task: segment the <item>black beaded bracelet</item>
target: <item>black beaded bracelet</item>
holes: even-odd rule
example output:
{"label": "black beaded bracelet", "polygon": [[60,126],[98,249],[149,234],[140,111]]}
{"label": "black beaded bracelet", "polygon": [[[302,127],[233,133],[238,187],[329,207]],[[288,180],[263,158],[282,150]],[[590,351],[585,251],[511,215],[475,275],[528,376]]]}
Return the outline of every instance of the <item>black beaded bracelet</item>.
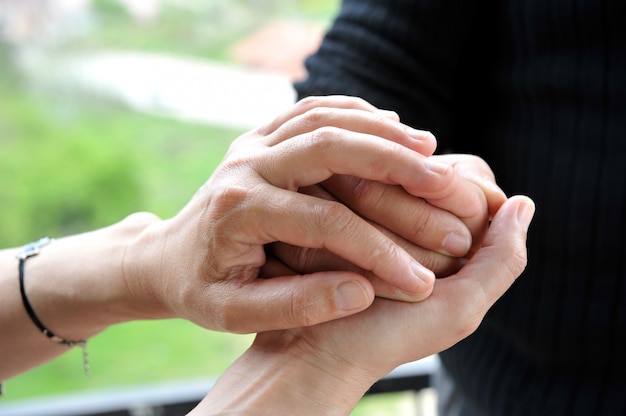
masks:
{"label": "black beaded bracelet", "polygon": [[16,256],[19,261],[19,280],[21,297],[25,308],[31,320],[40,331],[47,337],[52,340],[69,348],[76,346],[80,346],[83,351],[83,361],[85,374],[89,375],[89,369],[86,345],[86,340],[68,340],[58,336],[44,326],[34,311],[26,295],[24,280],[24,265],[26,260],[30,257],[37,255],[42,247],[54,241],[48,237],[43,237],[37,241],[26,245]]}

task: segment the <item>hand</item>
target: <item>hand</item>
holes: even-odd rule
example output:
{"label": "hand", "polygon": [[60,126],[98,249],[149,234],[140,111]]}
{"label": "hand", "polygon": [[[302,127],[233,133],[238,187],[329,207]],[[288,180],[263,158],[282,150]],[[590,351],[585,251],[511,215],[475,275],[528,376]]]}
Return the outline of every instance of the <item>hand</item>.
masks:
{"label": "hand", "polygon": [[246,414],[252,411],[256,414],[347,415],[365,392],[373,383],[400,364],[416,360],[444,350],[469,335],[477,328],[487,311],[521,274],[526,264],[526,233],[534,211],[534,204],[527,197],[513,197],[504,203],[496,215],[479,250],[459,272],[447,278],[437,280],[432,295],[420,303],[411,303],[377,299],[371,307],[356,315],[311,327],[258,334],[251,348],[230,367],[192,414]]}
{"label": "hand", "polygon": [[[470,249],[473,240],[474,247],[480,247],[480,237],[484,232],[486,224],[484,220],[486,207],[491,217],[506,199],[504,192],[496,185],[493,173],[487,164],[477,156],[452,154],[434,156],[433,159],[442,164],[454,167],[461,179],[451,183],[448,189],[428,189],[422,196],[426,201],[409,197],[403,192],[394,187],[360,178],[335,175],[322,184],[336,199],[341,201],[363,216],[388,229],[394,234],[402,236],[415,245],[426,250],[419,258],[427,256],[424,264],[433,264],[433,270],[446,261],[432,254],[436,253],[454,257],[464,257]],[[482,192],[463,186],[464,182],[473,182]],[[387,117],[399,122],[399,116],[393,112],[386,112]],[[465,228],[459,219],[467,226]]]}
{"label": "hand", "polygon": [[307,349],[312,347],[336,358],[368,371],[374,378],[382,376],[400,364],[421,358],[449,347],[474,331],[491,305],[502,295],[522,272],[526,264],[526,232],[534,211],[534,204],[527,198],[518,196],[508,200],[497,213],[479,250],[458,273],[436,281],[433,293],[424,301],[416,303],[399,302],[378,298],[370,308],[352,317],[311,327],[258,335],[255,345],[264,349],[273,348],[280,339],[296,339]]}
{"label": "hand", "polygon": [[322,97],[302,101],[271,123],[237,139],[211,178],[176,217],[150,225],[127,251],[124,274],[131,299],[142,314],[154,318],[183,317],[207,328],[232,332],[253,332],[310,325],[359,312],[370,305],[374,297],[373,285],[363,276],[353,272],[317,271],[306,276],[290,273],[271,279],[259,279],[259,270],[266,262],[264,245],[278,241],[311,249],[323,248],[397,288],[397,297],[407,300],[422,300],[431,293],[434,276],[387,236],[341,204],[299,193],[297,189],[318,183],[335,174],[356,176],[400,187],[413,196],[423,194],[425,189],[446,189],[454,178],[451,170],[432,163],[424,154],[430,154],[435,147],[432,135],[411,129],[385,116],[362,100],[342,97]]}
{"label": "hand", "polygon": [[455,154],[431,156],[431,160],[443,170],[448,169],[454,171],[455,180],[450,182],[448,188],[440,189],[432,187],[425,189],[418,199],[395,186],[373,182],[362,178],[334,176],[322,184],[328,192],[363,216],[384,227],[401,237],[423,248],[443,255],[459,257],[465,256],[470,250],[472,245],[479,247],[489,219],[506,199],[504,192],[496,185],[493,173],[487,164],[480,158],[472,155]]}
{"label": "hand", "polygon": [[[455,178],[447,189],[423,188],[421,198],[417,198],[400,187],[349,176],[335,175],[320,185],[303,188],[301,192],[330,200],[338,200],[335,195],[341,195],[341,201],[360,214],[425,266],[435,272],[438,277],[445,277],[459,270],[466,261],[464,257],[469,256],[480,246],[489,221],[506,199],[505,194],[496,184],[493,172],[481,158],[463,154],[431,155],[431,159],[442,165],[442,169],[454,170]],[[348,270],[368,276],[373,283],[378,296],[398,299],[397,290],[351,263],[324,250],[311,250],[281,243],[271,245],[271,253],[282,261],[290,270],[305,273],[321,270]]]}

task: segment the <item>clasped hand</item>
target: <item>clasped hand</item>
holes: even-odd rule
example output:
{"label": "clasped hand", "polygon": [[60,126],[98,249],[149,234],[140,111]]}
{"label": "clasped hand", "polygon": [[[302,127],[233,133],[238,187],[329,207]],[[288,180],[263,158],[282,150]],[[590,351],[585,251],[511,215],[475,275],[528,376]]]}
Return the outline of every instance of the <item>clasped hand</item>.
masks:
{"label": "clasped hand", "polygon": [[[383,112],[359,99],[344,97],[318,97],[301,101],[269,124],[248,133],[234,141],[220,166],[178,215],[165,221],[153,220],[127,250],[123,267],[125,284],[143,314],[150,317],[182,317],[210,329],[241,333],[307,326],[360,312],[370,306],[376,295],[408,301],[420,301],[429,296],[433,288],[434,274],[414,258],[426,251],[413,238],[415,234],[429,245],[443,247],[442,241],[451,229],[469,242],[455,254],[466,255],[472,232],[479,236],[487,223],[487,198],[448,164],[429,157],[437,146],[431,133],[413,129],[401,124],[393,113]],[[433,207],[429,219],[416,219],[429,227],[415,225],[406,230],[407,219],[397,219],[389,210],[397,200],[399,210],[406,211],[418,204]],[[357,196],[341,203],[338,196],[372,194],[375,186],[384,186],[387,203],[378,202],[369,220],[358,214],[367,208]],[[277,241],[293,249],[268,246]],[[433,237],[415,230],[434,230]],[[307,264],[307,270],[296,270],[298,264]],[[454,215],[468,219],[466,225]],[[441,227],[432,224],[435,219],[440,220]]]}
{"label": "clasped hand", "polygon": [[[223,374],[207,396],[191,414],[248,414],[251,408],[257,414],[347,415],[371,385],[399,364],[419,359],[446,349],[473,332],[489,309],[524,270],[526,263],[526,233],[534,212],[533,202],[522,195],[507,199],[495,184],[491,170],[480,158],[466,155],[429,156],[432,150],[431,136],[403,128],[392,114],[383,115],[367,108],[355,113],[337,108],[337,102],[330,101],[336,108],[313,111],[327,117],[351,114],[363,119],[357,124],[341,124],[356,130],[315,133],[314,140],[323,144],[321,151],[306,150],[317,157],[313,165],[303,160],[301,173],[284,164],[284,176],[300,178],[291,182],[273,182],[290,200],[290,206],[278,205],[281,218],[289,225],[289,216],[308,209],[292,207],[298,200],[310,206],[324,206],[337,212],[323,211],[330,221],[321,218],[312,229],[306,217],[302,219],[301,232],[282,234],[256,223],[265,233],[258,243],[276,241],[263,257],[262,276],[271,277],[265,284],[295,278],[302,288],[313,282],[319,289],[343,275],[341,269],[355,274],[351,277],[371,295],[372,290],[379,295],[365,311],[319,324],[258,333],[252,346]],[[348,162],[327,162],[348,159],[362,162],[358,145],[348,148],[347,136],[366,144],[373,139],[380,156],[374,171],[367,163],[355,169],[338,168]],[[421,273],[410,274],[411,261],[406,262],[405,252],[433,260],[444,267],[437,273],[444,277],[434,282]],[[473,238],[463,246],[451,247],[458,258],[453,258],[445,240],[452,233]],[[319,127],[310,118],[312,114],[306,111],[295,117],[308,126]],[[309,293],[313,302],[303,306],[307,311],[320,310],[314,293]],[[410,221],[438,220],[428,226],[411,226]],[[280,143],[291,142],[294,157],[299,145],[295,136]],[[265,140],[273,135],[277,123],[255,134],[269,133]],[[326,274],[323,282],[315,282],[321,270],[335,270]],[[320,173],[319,166],[326,167],[323,174],[306,176],[305,170]],[[364,238],[373,238],[374,246],[361,245]],[[260,145],[241,142],[244,146],[258,149]],[[339,240],[325,243],[317,236]],[[388,260],[398,263],[381,265],[375,264]],[[379,169],[388,170],[388,175],[378,175]],[[298,277],[296,270],[310,275]],[[250,276],[259,277],[256,267]],[[397,167],[408,175],[396,174]],[[432,233],[425,235],[418,230],[428,230]],[[257,178],[250,183],[260,187]],[[415,284],[413,293],[407,284]],[[296,190],[306,195],[293,195]],[[316,320],[303,320],[309,325]],[[332,137],[327,143],[325,133]]]}

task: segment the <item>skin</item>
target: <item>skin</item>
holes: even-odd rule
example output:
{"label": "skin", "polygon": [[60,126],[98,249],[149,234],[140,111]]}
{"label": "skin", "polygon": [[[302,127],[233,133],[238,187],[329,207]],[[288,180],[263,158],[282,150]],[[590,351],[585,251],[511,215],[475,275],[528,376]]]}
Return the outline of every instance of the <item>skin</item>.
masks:
{"label": "skin", "polygon": [[444,279],[437,280],[432,294],[427,300],[415,303],[401,302],[379,298],[365,311],[349,317],[309,327],[259,333],[250,349],[222,375],[212,390],[191,414],[195,415],[242,414],[270,415],[281,414],[316,415],[348,415],[361,397],[373,383],[400,364],[422,358],[447,348],[469,335],[477,328],[488,309],[514,282],[526,266],[526,233],[534,212],[534,204],[527,197],[517,196],[505,202],[495,216],[478,251],[458,272]]}
{"label": "skin", "polygon": [[[414,197],[400,187],[354,177],[335,175],[320,185],[299,189],[304,193],[346,204],[417,259],[439,277],[445,277],[458,271],[480,246],[490,220],[506,200],[506,196],[496,184],[493,173],[484,160],[472,155],[456,154],[430,156],[431,158],[447,165],[454,169],[458,182],[471,192],[453,194],[449,201],[442,202],[451,210],[455,210],[456,214],[435,206],[440,201]],[[271,253],[294,272],[309,273],[315,270],[348,270],[368,276],[373,283],[378,295],[394,297],[395,288],[354,264],[325,250],[312,250],[282,243],[271,244]],[[444,248],[452,234],[457,241],[469,238],[464,234],[449,230],[459,226],[459,220],[467,224],[472,236],[454,255]],[[466,205],[465,200],[474,201],[474,206]]]}
{"label": "skin", "polygon": [[[421,198],[449,203],[455,200],[460,204],[484,207],[484,195],[464,188],[463,179],[451,166],[428,159],[436,145],[432,134],[411,129],[363,101],[347,97],[319,97],[299,103],[272,122],[237,139],[214,174],[175,217],[163,221],[150,213],[137,213],[110,227],[60,239],[43,248],[42,253],[27,260],[25,285],[29,300],[43,324],[67,340],[89,339],[111,325],[137,319],[183,318],[209,329],[240,333],[269,331],[313,325],[361,312],[373,303],[375,295],[412,302],[425,300],[433,290],[434,274],[416,261],[411,252],[390,238],[390,234],[338,202],[308,195],[297,190],[315,186],[335,176],[358,177],[399,189],[416,199]],[[11,357],[0,362],[0,380],[13,376],[67,351],[66,347],[48,340],[30,321],[20,300],[16,256],[19,248],[0,250],[0,329],[13,335],[0,340],[0,356]],[[337,268],[318,269],[304,274],[293,271],[268,252],[268,245],[279,241],[294,247],[327,252],[355,267],[354,271]],[[450,217],[441,225],[470,237],[471,232],[462,220]]]}
{"label": "skin", "polygon": [[[334,175],[319,184],[300,188],[299,192],[328,200],[340,202],[349,207],[403,248],[439,277],[445,277],[459,270],[470,256],[479,248],[489,221],[508,197],[497,185],[494,174],[486,162],[477,156],[462,154],[433,155],[430,159],[455,172],[456,179],[451,187],[433,192],[422,192],[419,199],[400,187],[356,176]],[[270,254],[294,272],[307,273],[317,270],[348,270],[368,276],[373,283],[377,294],[388,297],[395,297],[396,289],[365,270],[323,249],[314,250],[278,242],[267,247]],[[361,109],[377,112],[382,116],[399,123],[399,117],[395,112],[375,110],[367,102],[357,101]],[[300,102],[305,106],[312,106],[316,99],[305,99]],[[432,154],[434,147],[420,150],[425,154]]]}

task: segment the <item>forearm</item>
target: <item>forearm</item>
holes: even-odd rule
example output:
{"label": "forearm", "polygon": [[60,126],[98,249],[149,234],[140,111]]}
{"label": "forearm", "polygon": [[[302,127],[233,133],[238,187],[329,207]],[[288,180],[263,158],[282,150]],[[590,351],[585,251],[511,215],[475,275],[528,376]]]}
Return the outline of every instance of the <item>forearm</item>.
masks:
{"label": "forearm", "polygon": [[312,356],[307,360],[307,353],[298,354],[278,349],[269,351],[253,346],[242,355],[220,378],[210,392],[190,414],[195,415],[240,414],[272,415],[283,414],[314,415],[348,415],[374,381],[357,369],[336,361],[331,357]]}
{"label": "forearm", "polygon": [[[58,239],[41,248],[40,253],[24,260],[24,289],[32,309],[43,325],[57,336],[66,340],[87,340],[111,325],[134,319],[136,314],[126,291],[121,269],[125,248],[143,228],[142,224],[129,219],[109,227],[91,232]],[[0,250],[0,327],[3,335],[0,339],[0,356],[4,358],[0,362],[0,380],[8,378],[51,359],[67,351],[68,347],[49,338],[40,331],[28,315],[20,294],[17,254],[22,248]]]}

